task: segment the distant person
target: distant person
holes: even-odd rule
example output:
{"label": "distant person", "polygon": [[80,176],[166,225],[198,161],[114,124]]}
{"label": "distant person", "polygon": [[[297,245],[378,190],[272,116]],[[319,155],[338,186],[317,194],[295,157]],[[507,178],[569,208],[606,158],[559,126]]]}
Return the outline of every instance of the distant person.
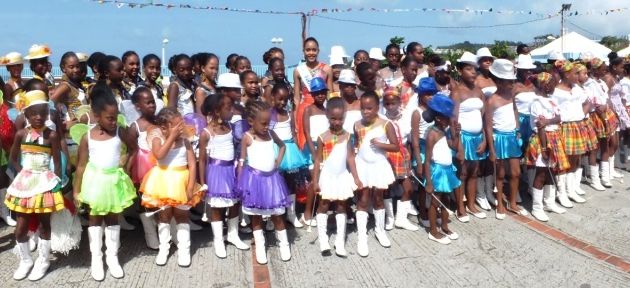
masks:
{"label": "distant person", "polygon": [[414,59],[417,64],[417,70],[416,74],[417,74],[416,78],[413,82],[414,85],[418,85],[421,78],[430,77],[427,70],[427,66],[425,64],[425,54],[424,47],[420,43],[416,42],[412,42],[407,45],[405,52],[406,57],[410,57]]}
{"label": "distant person", "polygon": [[517,55],[529,55],[530,53],[530,47],[526,44],[522,44],[524,43],[520,44],[519,44],[516,49]]}
{"label": "distant person", "polygon": [[133,51],[127,51],[122,55],[121,59],[123,63],[123,70],[124,76],[122,84],[129,93],[129,94],[133,94],[133,92],[141,81],[140,72],[140,59],[137,53]]}
{"label": "distant person", "polygon": [[192,69],[192,63],[190,57],[185,54],[179,54],[172,57],[173,71],[175,76],[168,88],[168,100],[167,107],[176,108],[179,113],[183,115],[194,113],[195,109],[195,101],[193,91],[195,91],[195,87],[193,79],[194,77]]}
{"label": "distant person", "polygon": [[215,54],[209,53],[198,53],[197,60],[200,68],[200,77],[198,80],[198,85],[195,91],[195,113],[201,114],[203,105],[205,98],[212,94],[217,93],[217,79],[219,68],[219,58]]}
{"label": "distant person", "polygon": [[385,52],[387,60],[387,66],[377,71],[377,73],[387,87],[393,87],[398,85],[402,81],[403,77],[401,69],[400,70],[401,51],[400,47],[396,44],[391,43],[386,47]]}
{"label": "distant person", "polygon": [[4,88],[4,101],[10,106],[8,107],[13,107],[15,102],[14,98],[17,93],[21,91],[23,86],[24,82],[21,76],[23,70],[23,66],[24,60],[21,54],[17,52],[11,52],[6,55],[0,59],[0,64],[5,65],[10,77],[6,84],[2,85],[2,88]]}

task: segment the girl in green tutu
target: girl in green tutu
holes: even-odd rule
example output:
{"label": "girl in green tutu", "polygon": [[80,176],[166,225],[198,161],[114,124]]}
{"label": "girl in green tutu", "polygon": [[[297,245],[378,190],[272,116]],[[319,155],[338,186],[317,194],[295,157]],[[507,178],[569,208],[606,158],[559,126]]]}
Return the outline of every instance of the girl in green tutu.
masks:
{"label": "girl in green tutu", "polygon": [[[74,198],[90,207],[89,226],[88,230],[90,249],[92,255],[91,270],[92,277],[98,281],[104,280],[104,274],[101,249],[102,245],[103,229],[105,234],[106,256],[106,261],[110,274],[115,278],[122,278],[124,273],[118,261],[117,253],[120,246],[120,226],[118,222],[118,216],[126,208],[133,204],[133,200],[136,196],[135,189],[131,179],[120,166],[121,149],[123,142],[129,147],[134,147],[135,143],[129,140],[126,130],[117,126],[118,107],[114,94],[104,83],[100,83],[95,86],[90,95],[92,111],[96,119],[97,125],[89,130],[82,138],[80,142],[78,160],[74,187]],[[106,226],[102,228],[103,221]]]}

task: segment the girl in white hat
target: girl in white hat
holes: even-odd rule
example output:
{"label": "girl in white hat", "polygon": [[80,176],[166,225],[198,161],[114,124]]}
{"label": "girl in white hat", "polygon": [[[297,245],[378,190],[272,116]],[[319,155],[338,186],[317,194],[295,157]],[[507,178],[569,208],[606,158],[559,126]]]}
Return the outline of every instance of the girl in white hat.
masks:
{"label": "girl in white hat", "polygon": [[52,93],[55,87],[55,83],[47,76],[48,70],[48,57],[52,54],[50,49],[47,45],[43,45],[35,44],[29,50],[28,54],[24,59],[29,60],[30,64],[30,68],[34,73],[33,77],[41,80],[45,81],[48,87],[49,93]]}
{"label": "girl in white hat", "polygon": [[23,69],[23,63],[24,61],[21,54],[16,52],[11,52],[6,55],[0,59],[0,65],[6,65],[6,68],[10,75],[9,79],[4,86],[4,100],[8,102],[12,107],[14,104],[14,94],[22,90],[23,82],[21,76]]}

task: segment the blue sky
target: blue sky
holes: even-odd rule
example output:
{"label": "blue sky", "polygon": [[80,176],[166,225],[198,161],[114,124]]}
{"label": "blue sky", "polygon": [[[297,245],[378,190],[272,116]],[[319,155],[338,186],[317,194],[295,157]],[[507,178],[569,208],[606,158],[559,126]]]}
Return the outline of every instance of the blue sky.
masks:
{"label": "blue sky", "polygon": [[[118,8],[112,4],[100,4],[87,0],[25,0],[21,1],[3,1],[0,17],[3,21],[0,32],[4,37],[0,55],[14,50],[25,54],[32,43],[48,43],[53,51],[52,63],[56,65],[61,54],[66,51],[94,52],[101,51],[118,56],[132,48],[142,55],[149,53],[161,54],[161,42],[164,37],[168,38],[167,57],[174,53],[215,52],[223,60],[231,51],[248,56],[254,64],[262,64],[262,53],[272,46],[270,39],[279,36],[285,40],[281,46],[285,51],[288,65],[296,63],[301,55],[300,42],[300,18],[295,15],[269,15],[247,14],[219,11],[201,11],[175,8],[171,9],[146,7],[142,9]],[[322,51],[319,56],[326,62],[332,45],[343,45],[350,54],[359,48],[384,47],[393,35],[403,36],[408,41],[418,41],[426,45],[444,45],[467,40],[475,43],[484,42],[491,43],[495,40],[531,41],[534,36],[549,33],[559,34],[560,27],[559,18],[518,26],[483,29],[408,29],[377,27],[338,22],[320,18],[311,18],[309,35],[319,38]],[[314,8],[357,8],[361,7],[392,8],[451,8],[527,10],[549,13],[559,10],[560,1],[479,1],[465,1],[347,0],[313,1],[299,0],[234,0],[230,1],[216,0],[209,1],[193,0],[154,0],[161,3],[223,6],[269,10],[290,11],[308,11]],[[439,13],[414,12],[399,13],[352,12],[325,15],[331,17],[397,25],[430,25],[447,26],[484,25],[519,22],[536,19],[530,15]],[[597,38],[601,35],[627,35],[630,31],[627,20],[630,10],[605,16],[593,15],[572,17],[568,20],[595,34],[590,34],[568,24],[569,31],[577,31],[590,38]],[[573,3],[572,10],[583,11],[630,7],[630,1],[567,1]],[[134,0],[139,3],[151,1],[143,0]]]}

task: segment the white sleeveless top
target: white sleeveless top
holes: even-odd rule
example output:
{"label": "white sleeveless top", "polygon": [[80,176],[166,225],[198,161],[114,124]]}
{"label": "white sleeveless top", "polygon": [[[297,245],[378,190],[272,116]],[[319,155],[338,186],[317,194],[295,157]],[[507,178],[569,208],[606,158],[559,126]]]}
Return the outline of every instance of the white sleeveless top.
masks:
{"label": "white sleeveless top", "polygon": [[514,101],[517,107],[517,111],[521,114],[530,115],[530,107],[533,102],[539,97],[535,92],[531,91],[532,92],[522,92],[517,94]]}
{"label": "white sleeveless top", "polygon": [[362,119],[361,111],[359,110],[348,110],[350,111],[346,111],[346,113],[343,125],[343,129],[350,133],[350,134],[354,134],[354,123]]}
{"label": "white sleeveless top", "polygon": [[425,139],[426,132],[433,124],[433,122],[428,122],[422,117],[422,113],[425,111],[420,107],[417,107],[416,109],[419,113],[420,117],[419,126],[419,135],[420,139]]}
{"label": "white sleeveless top", "polygon": [[146,151],[150,151],[151,150],[149,145],[147,141],[147,131],[140,131],[139,125],[137,122],[137,121],[132,122],[135,124],[138,135],[137,144],[139,148]]}
{"label": "white sleeveless top", "polygon": [[89,162],[98,168],[103,169],[108,169],[118,167],[120,164],[121,140],[118,135],[118,127],[116,130],[116,135],[110,139],[102,141],[91,139],[91,128],[88,132]]}
{"label": "white sleeveless top", "polygon": [[494,94],[497,90],[497,87],[495,86],[489,86],[481,89],[483,94],[487,98]]}
{"label": "white sleeveless top", "polygon": [[459,116],[458,121],[461,125],[461,130],[473,134],[477,134],[481,132],[483,128],[483,121],[481,111],[484,105],[483,101],[479,98],[475,97],[471,97],[461,102],[459,108]]}
{"label": "white sleeveless top", "polygon": [[249,132],[245,134],[252,139],[252,143],[247,147],[247,164],[254,169],[259,170],[264,172],[268,172],[273,170],[275,166],[275,160],[276,154],[274,150],[274,143],[273,138],[267,141],[263,141],[255,140],[253,136],[252,137]]}
{"label": "white sleeveless top", "polygon": [[272,129],[276,134],[279,138],[280,140],[285,141],[293,139],[293,136],[291,124],[291,118],[289,113],[289,116],[287,120],[282,122],[277,122],[273,125]]}
{"label": "white sleeveless top", "polygon": [[452,165],[452,159],[453,155],[449,146],[448,145],[446,136],[442,136],[434,145],[432,151],[432,161],[437,164],[442,165]]}
{"label": "white sleeveless top", "polygon": [[496,109],[493,113],[493,129],[494,129],[500,132],[510,132],[516,130],[516,122],[512,103],[508,103]]}
{"label": "white sleeveless top", "polygon": [[560,108],[561,121],[566,122],[579,121],[584,119],[584,114],[581,101],[577,96],[572,93],[577,90],[572,90],[571,92],[559,89],[555,89],[551,97],[554,99]]}
{"label": "white sleeveless top", "polygon": [[[538,131],[536,124],[537,123],[537,119],[541,116],[546,119],[552,119],[561,114],[558,106],[552,98],[540,97],[532,103],[530,111],[531,111],[530,123],[529,124],[533,131],[536,132]],[[555,131],[560,127],[556,124],[545,126],[545,131]]]}
{"label": "white sleeveless top", "polygon": [[[182,143],[181,147],[175,147],[170,149],[167,154],[163,159],[157,161],[160,166],[175,167],[179,167],[188,165],[187,159],[187,155],[186,146]],[[162,138],[162,142],[164,142],[163,140]]]}
{"label": "white sleeveless top", "polygon": [[318,137],[323,133],[327,131],[329,127],[329,123],[326,116],[326,115],[321,114],[323,115],[311,115],[309,119],[310,119],[310,136],[312,141],[316,143]]}
{"label": "white sleeveless top", "polygon": [[204,128],[205,132],[209,135],[209,141],[206,150],[208,157],[219,160],[230,161],[234,160],[235,156],[235,152],[234,147],[232,130],[225,134],[213,134],[206,128]]}
{"label": "white sleeveless top", "polygon": [[181,115],[185,115],[187,114],[194,113],[194,108],[193,99],[194,95],[192,91],[190,89],[183,87],[180,83],[176,82],[178,86],[177,108]]}

